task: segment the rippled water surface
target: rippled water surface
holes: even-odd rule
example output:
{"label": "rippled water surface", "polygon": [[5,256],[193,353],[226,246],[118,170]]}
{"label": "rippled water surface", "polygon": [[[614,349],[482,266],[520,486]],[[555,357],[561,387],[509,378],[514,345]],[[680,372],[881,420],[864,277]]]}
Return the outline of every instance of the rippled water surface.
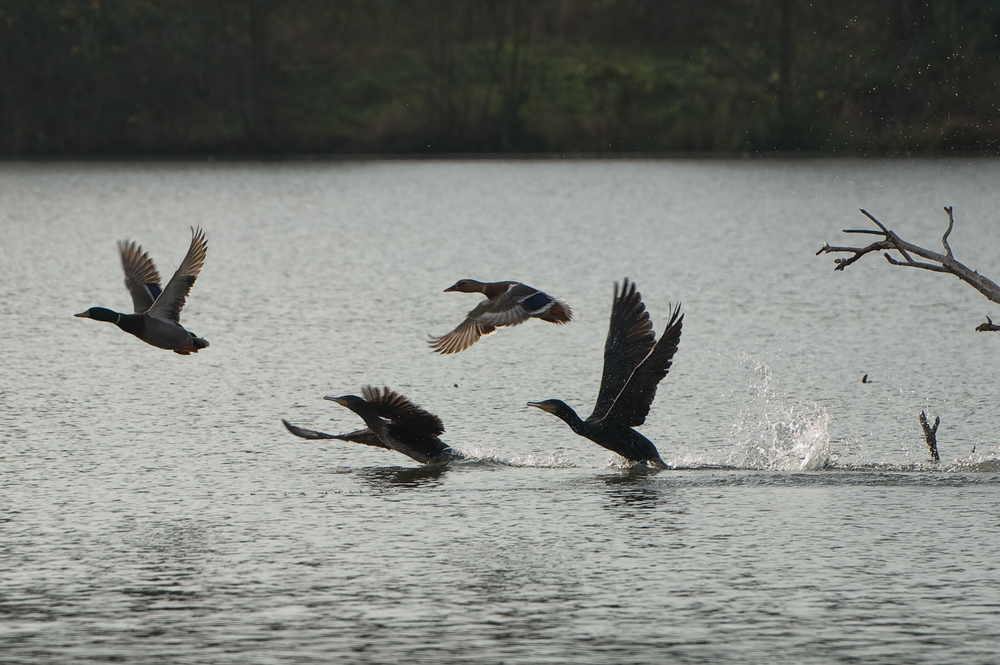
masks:
{"label": "rippled water surface", "polygon": [[[853,242],[840,229],[871,227],[856,210],[863,206],[909,241],[936,250],[953,204],[957,222],[949,240],[958,260],[1000,280],[1000,161],[513,161],[238,164],[0,164],[0,663],[217,663],[436,662],[525,663],[994,663],[1000,650],[1000,335],[973,331],[999,308],[953,277],[890,266],[875,254],[839,273],[819,246]],[[682,302],[685,319],[680,349],[643,429],[675,471],[633,469],[525,402],[559,397],[587,416],[597,395],[613,281],[635,279],[659,331],[673,302]],[[107,324],[72,317],[93,304],[129,311],[115,240],[137,239],[168,278],[186,252],[192,224],[206,228],[209,256],[182,320],[212,346],[188,358],[148,346]],[[360,419],[321,396],[357,393],[365,383],[391,386],[443,418],[446,440],[470,459],[444,468],[425,468],[395,453],[337,441],[305,442],[286,433],[279,419],[330,432],[357,429]],[[441,292],[462,277],[521,280],[569,301],[577,317],[568,327],[533,321],[486,338],[464,353],[441,358],[425,342],[457,325],[479,296]],[[931,465],[917,418],[921,410],[940,417],[941,464]]]}

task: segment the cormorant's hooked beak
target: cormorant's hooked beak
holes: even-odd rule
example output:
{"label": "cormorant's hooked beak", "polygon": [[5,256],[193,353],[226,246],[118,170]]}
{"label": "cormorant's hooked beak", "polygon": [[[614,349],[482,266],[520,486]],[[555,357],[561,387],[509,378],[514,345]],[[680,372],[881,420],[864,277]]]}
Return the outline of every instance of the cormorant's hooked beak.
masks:
{"label": "cormorant's hooked beak", "polygon": [[328,400],[337,403],[342,406],[347,406],[346,400],[346,396],[338,397],[328,396],[324,396],[323,400]]}
{"label": "cormorant's hooked beak", "polygon": [[538,408],[549,413],[553,413],[554,405],[548,402],[528,402],[527,406]]}

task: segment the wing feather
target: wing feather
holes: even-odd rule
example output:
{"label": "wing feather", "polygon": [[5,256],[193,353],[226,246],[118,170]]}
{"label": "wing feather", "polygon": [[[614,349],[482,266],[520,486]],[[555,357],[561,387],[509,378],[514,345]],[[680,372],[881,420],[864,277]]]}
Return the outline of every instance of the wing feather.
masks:
{"label": "wing feather", "polygon": [[468,318],[448,334],[438,337],[432,337],[428,342],[433,350],[442,354],[451,354],[460,352],[470,347],[478,341],[481,336],[488,335],[494,332],[496,328],[493,326],[485,325],[476,319]]}
{"label": "wing feather", "polygon": [[356,430],[342,435],[333,435],[296,426],[284,419],[281,420],[290,433],[301,438],[311,440],[329,439],[344,440],[382,448],[389,449],[379,438],[376,434],[369,429]]}
{"label": "wing feather", "polygon": [[655,342],[655,336],[650,319],[635,284],[625,277],[620,291],[616,281],[608,335],[605,346],[604,366],[601,385],[593,413],[588,420],[600,419],[605,417],[634,370],[653,349]]}
{"label": "wing feather", "polygon": [[683,320],[679,303],[673,310],[670,321],[660,340],[642,362],[635,368],[604,418],[631,427],[643,425],[655,396],[658,384],[667,374],[672,364],[672,359],[678,348]]}
{"label": "wing feather", "polygon": [[192,227],[192,239],[187,253],[180,266],[159,296],[148,310],[150,316],[180,324],[180,313],[186,301],[186,297],[197,278],[205,260],[207,252],[207,241],[202,229]]}
{"label": "wing feather", "polygon": [[161,292],[160,282],[161,278],[152,260],[136,241],[120,240],[117,243],[125,276],[125,284],[132,298],[135,313],[140,314],[149,310]]}
{"label": "wing feather", "polygon": [[441,435],[444,431],[443,423],[438,417],[430,413],[413,403],[404,396],[386,387],[381,389],[370,386],[364,386],[362,395],[380,417],[388,419],[393,423],[408,430],[422,432],[434,437]]}

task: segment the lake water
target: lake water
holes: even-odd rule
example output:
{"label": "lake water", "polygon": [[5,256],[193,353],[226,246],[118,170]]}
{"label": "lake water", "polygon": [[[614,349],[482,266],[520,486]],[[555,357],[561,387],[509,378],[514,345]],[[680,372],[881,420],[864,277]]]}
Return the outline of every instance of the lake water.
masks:
{"label": "lake water", "polygon": [[[908,241],[936,250],[952,204],[957,224],[949,240],[957,259],[1000,281],[1000,160],[776,160],[644,161],[396,161],[279,163],[7,163],[0,166],[0,655],[2,663],[776,663],[996,663],[1000,645],[1000,334],[973,331],[1000,308],[954,277],[890,266],[876,254],[838,273],[831,255],[813,256],[822,243],[854,244],[840,229],[872,227],[856,209],[864,207]],[[597,395],[613,284],[627,275],[637,282],[659,334],[678,300],[686,313],[680,349],[642,430],[676,471],[638,472],[525,402],[560,397],[586,417]],[[209,256],[181,319],[212,346],[189,358],[153,348],[107,324],[72,317],[91,305],[129,311],[115,240],[140,241],[167,280],[186,252],[192,224],[207,230]],[[358,393],[364,384],[388,385],[443,418],[446,441],[471,459],[431,470],[395,453],[336,441],[305,442],[286,433],[279,419],[334,433],[357,429],[361,419],[321,396]],[[534,321],[496,333],[455,357],[431,354],[425,340],[455,327],[480,296],[441,291],[461,277],[520,280],[569,301],[576,318],[566,327]],[[940,464],[931,464],[918,420],[920,410],[939,417]]]}

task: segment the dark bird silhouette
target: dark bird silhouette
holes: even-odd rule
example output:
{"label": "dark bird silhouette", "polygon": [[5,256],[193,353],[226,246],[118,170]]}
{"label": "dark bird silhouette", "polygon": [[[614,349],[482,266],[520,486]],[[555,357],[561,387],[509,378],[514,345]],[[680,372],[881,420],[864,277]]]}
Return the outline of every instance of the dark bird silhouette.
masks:
{"label": "dark bird silhouette", "polygon": [[444,291],[451,292],[483,293],[487,299],[482,301],[470,312],[462,323],[448,334],[438,337],[432,337],[429,343],[434,351],[443,354],[457,353],[468,348],[477,342],[481,336],[492,334],[498,327],[513,326],[534,318],[558,324],[568,323],[572,317],[572,311],[566,303],[532,287],[517,282],[509,281],[485,283],[470,279],[463,279]]}
{"label": "dark bird silhouette", "polygon": [[553,399],[527,404],[553,414],[565,421],[574,432],[631,461],[643,461],[657,468],[667,468],[652,442],[632,428],[643,424],[655,395],[658,384],[668,372],[680,340],[683,318],[679,303],[673,310],[670,321],[660,340],[656,342],[651,321],[635,285],[625,278],[620,294],[616,283],[608,336],[605,347],[603,376],[594,411],[586,420],[581,420],[573,409],[560,400]]}
{"label": "dark bird silhouette", "polygon": [[192,227],[192,240],[185,258],[165,288],[161,289],[159,274],[148,254],[134,241],[120,240],[118,246],[125,275],[125,285],[131,293],[135,314],[125,314],[101,307],[93,307],[74,316],[113,323],[123,330],[156,347],[172,350],[180,355],[188,355],[209,346],[208,342],[180,325],[180,313],[205,261],[207,250],[207,243],[203,231]]}
{"label": "dark bird silhouette", "polygon": [[463,458],[459,454],[438,438],[444,431],[444,426],[439,418],[414,404],[405,397],[386,387],[382,389],[366,386],[362,390],[363,397],[348,395],[337,397],[328,396],[323,399],[333,401],[353,411],[365,421],[367,428],[339,435],[332,435],[295,426],[283,419],[286,428],[293,434],[305,439],[338,439],[396,451],[422,463],[431,463]]}

